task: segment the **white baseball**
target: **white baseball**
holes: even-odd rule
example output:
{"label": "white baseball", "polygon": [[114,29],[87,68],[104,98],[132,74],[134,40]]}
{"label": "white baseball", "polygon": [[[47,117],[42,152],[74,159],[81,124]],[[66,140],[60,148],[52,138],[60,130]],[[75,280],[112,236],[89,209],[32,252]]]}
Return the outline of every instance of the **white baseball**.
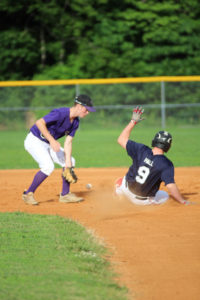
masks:
{"label": "white baseball", "polygon": [[89,189],[93,188],[92,187],[92,184],[88,183],[87,185],[86,183],[86,188]]}

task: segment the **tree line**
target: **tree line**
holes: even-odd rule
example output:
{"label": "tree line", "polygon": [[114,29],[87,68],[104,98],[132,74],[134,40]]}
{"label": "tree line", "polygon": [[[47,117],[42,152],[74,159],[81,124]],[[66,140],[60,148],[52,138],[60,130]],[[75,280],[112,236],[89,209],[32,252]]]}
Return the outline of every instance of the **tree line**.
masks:
{"label": "tree line", "polygon": [[129,77],[172,75],[199,75],[200,63],[200,5],[198,0],[184,0],[180,1],[174,0],[125,0],[121,1],[107,0],[21,0],[14,1],[9,0],[0,0],[0,80],[51,79],[92,78]]}

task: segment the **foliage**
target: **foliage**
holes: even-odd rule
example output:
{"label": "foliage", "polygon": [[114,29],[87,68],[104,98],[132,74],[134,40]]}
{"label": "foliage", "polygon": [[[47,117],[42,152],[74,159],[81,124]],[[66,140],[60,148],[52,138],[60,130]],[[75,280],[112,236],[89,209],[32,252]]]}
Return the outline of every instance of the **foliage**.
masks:
{"label": "foliage", "polygon": [[47,1],[35,0],[20,0],[16,1],[6,0],[1,0],[0,5],[1,28],[0,35],[0,61],[1,65],[0,80],[27,79],[97,78],[169,75],[198,75],[200,66],[200,6],[198,0],[185,1],[167,0],[156,1],[124,0],[116,5],[116,1],[104,0],[85,0],[84,3],[80,0],[67,1],[61,0],[51,0]]}

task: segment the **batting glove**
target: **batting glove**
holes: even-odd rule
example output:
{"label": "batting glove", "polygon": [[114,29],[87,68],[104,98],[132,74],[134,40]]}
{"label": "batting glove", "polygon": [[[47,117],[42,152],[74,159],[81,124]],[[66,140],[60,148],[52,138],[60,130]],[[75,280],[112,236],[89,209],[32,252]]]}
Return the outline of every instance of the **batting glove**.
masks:
{"label": "batting glove", "polygon": [[136,107],[133,111],[131,122],[135,124],[136,124],[141,121],[145,119],[141,117],[144,111],[145,110],[141,107]]}

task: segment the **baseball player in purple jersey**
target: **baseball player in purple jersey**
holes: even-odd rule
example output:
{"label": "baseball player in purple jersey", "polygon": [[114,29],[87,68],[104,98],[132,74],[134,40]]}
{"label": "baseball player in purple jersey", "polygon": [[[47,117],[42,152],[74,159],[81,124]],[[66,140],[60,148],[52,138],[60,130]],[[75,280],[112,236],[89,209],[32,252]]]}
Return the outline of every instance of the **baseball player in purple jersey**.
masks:
{"label": "baseball player in purple jersey", "polygon": [[165,202],[168,200],[169,196],[167,192],[159,190],[161,182],[164,182],[170,195],[181,204],[188,204],[192,203],[183,198],[179,191],[174,179],[174,168],[173,164],[163,153],[168,151],[172,142],[172,135],[166,131],[161,131],[156,134],[152,142],[152,149],[142,144],[133,141],[129,139],[131,133],[133,129],[138,122],[143,120],[142,116],[144,109],[136,107],[133,111],[132,119],[129,124],[124,129],[118,138],[118,142],[127,152],[127,153],[131,158],[133,162],[124,178],[119,178],[116,182],[116,193],[119,195],[123,195],[129,199],[133,203],[139,205],[160,204]]}
{"label": "baseball player in purple jersey", "polygon": [[[71,108],[65,107],[52,110],[49,114],[38,120],[36,122],[32,127],[25,140],[24,144],[25,148],[39,165],[40,171],[37,172],[29,188],[23,192],[22,198],[27,204],[36,205],[38,204],[34,197],[34,193],[40,185],[54,170],[54,163],[58,164],[63,168],[62,179],[62,191],[59,198],[59,201],[64,203],[73,202],[78,202],[83,200],[83,198],[79,197],[72,193],[70,193],[70,183],[74,183],[78,180],[74,171],[75,160],[72,156],[72,143],[75,133],[79,126],[79,118],[84,118],[91,112],[96,111],[89,96],[85,95],[80,95],[75,98],[74,104]],[[65,135],[64,150],[57,140]]]}

